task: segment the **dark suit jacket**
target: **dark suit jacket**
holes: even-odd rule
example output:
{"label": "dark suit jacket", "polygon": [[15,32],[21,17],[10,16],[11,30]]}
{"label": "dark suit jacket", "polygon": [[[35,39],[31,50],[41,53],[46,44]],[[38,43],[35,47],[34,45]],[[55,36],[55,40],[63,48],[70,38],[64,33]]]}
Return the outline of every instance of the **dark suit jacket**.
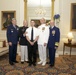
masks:
{"label": "dark suit jacket", "polygon": [[22,45],[27,45],[27,42],[26,37],[23,36],[23,35],[28,27],[23,27],[25,26],[19,28],[19,44]]}
{"label": "dark suit jacket", "polygon": [[54,26],[51,30],[51,28],[49,28],[50,33],[48,43],[48,47],[52,47],[50,48],[55,47],[55,43],[59,43],[60,39],[60,32],[59,28],[58,28]]}
{"label": "dark suit jacket", "polygon": [[12,44],[17,44],[18,42],[18,34],[19,28],[16,24],[16,29],[12,24],[8,26],[7,29],[7,40],[8,42],[12,42]]}

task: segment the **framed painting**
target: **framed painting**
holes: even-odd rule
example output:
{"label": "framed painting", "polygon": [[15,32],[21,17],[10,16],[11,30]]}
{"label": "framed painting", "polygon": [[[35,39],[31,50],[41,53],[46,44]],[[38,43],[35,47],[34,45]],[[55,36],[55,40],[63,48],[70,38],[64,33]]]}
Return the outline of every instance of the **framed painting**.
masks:
{"label": "framed painting", "polygon": [[11,20],[12,22],[12,18],[16,18],[16,11],[1,11],[2,16],[1,19],[1,28],[2,30],[6,30],[8,28],[6,27],[12,24]]}
{"label": "framed painting", "polygon": [[71,16],[70,23],[71,21],[70,26],[70,30],[72,31],[76,31],[76,3],[72,3],[71,6]]}

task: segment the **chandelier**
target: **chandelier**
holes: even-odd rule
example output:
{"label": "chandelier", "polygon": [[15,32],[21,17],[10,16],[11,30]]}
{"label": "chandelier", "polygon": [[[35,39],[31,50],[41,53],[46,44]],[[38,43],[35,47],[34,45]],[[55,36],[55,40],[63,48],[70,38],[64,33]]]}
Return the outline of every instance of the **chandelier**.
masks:
{"label": "chandelier", "polygon": [[44,16],[46,14],[46,10],[41,6],[41,0],[40,1],[40,5],[35,11],[36,15],[40,16]]}

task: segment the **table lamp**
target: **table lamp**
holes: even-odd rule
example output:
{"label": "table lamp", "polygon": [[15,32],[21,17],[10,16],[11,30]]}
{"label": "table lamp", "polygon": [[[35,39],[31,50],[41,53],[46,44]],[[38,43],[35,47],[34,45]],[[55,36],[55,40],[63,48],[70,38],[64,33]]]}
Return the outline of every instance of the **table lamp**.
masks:
{"label": "table lamp", "polygon": [[73,38],[73,36],[72,32],[69,32],[67,36],[68,36],[68,43],[72,44],[71,43]]}

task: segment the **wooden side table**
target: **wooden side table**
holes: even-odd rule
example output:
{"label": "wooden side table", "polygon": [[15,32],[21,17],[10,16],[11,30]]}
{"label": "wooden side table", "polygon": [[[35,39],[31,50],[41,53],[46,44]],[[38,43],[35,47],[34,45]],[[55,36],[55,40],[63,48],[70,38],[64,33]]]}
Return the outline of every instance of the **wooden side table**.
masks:
{"label": "wooden side table", "polygon": [[2,47],[6,47],[6,41],[4,40],[0,40],[1,43],[2,41]]}
{"label": "wooden side table", "polygon": [[72,48],[76,48],[76,43],[73,44],[69,43],[64,43],[63,50],[63,54],[64,56],[65,46],[70,47],[70,57],[71,55]]}

